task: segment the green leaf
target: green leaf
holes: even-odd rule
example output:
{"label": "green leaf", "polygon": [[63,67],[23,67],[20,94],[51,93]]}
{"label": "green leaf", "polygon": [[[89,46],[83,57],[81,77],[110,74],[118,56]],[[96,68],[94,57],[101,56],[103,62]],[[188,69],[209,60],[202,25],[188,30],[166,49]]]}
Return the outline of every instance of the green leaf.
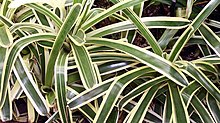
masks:
{"label": "green leaf", "polygon": [[39,24],[32,23],[28,22],[21,22],[23,23],[18,23],[14,24],[10,27],[10,31],[13,32],[14,32],[20,29],[22,30],[24,28],[35,29],[39,29],[47,31],[51,33],[55,33],[55,31],[51,28],[50,27]]}
{"label": "green leaf", "polygon": [[113,80],[109,80],[111,81],[108,81],[101,83],[90,89],[88,89],[82,92],[73,98],[69,101],[68,100],[68,105],[71,109],[72,110],[76,109],[96,99],[104,95],[110,86]]}
{"label": "green leaf", "polygon": [[6,48],[10,47],[11,46],[13,42],[13,38],[12,35],[7,27],[1,23],[0,26],[0,46]]}
{"label": "green leaf", "polygon": [[[157,41],[153,35],[150,31],[144,24],[136,14],[136,13],[131,10],[130,8],[125,8],[127,9],[122,10],[125,15],[133,22],[138,29],[142,35],[148,42],[150,45],[152,49],[157,55],[161,56],[163,52],[162,51],[162,50],[159,45]],[[111,2],[115,3],[113,4],[120,3],[121,3],[120,0],[111,0]]]}
{"label": "green leaf", "polygon": [[58,56],[55,67],[55,88],[57,103],[58,108],[59,112],[59,116],[60,116],[62,122],[64,123],[68,123],[70,122],[70,118],[68,113],[66,97],[66,93],[67,77],[67,61],[68,53],[67,53],[63,50],[62,49]]}
{"label": "green leaf", "polygon": [[18,55],[23,48],[27,46],[31,43],[41,40],[55,39],[54,38],[56,37],[52,34],[46,33],[42,34],[35,34],[18,39],[10,48],[8,53],[5,59],[5,61],[2,73],[0,93],[0,99],[1,97],[0,104],[0,108],[3,103],[5,98],[6,90],[12,69],[13,66]]}
{"label": "green leaf", "polygon": [[181,86],[184,86],[188,84],[187,80],[183,74],[171,63],[165,59],[164,59],[157,55],[149,51],[145,50],[141,48],[128,43],[124,42],[121,40],[117,41],[109,39],[97,38],[89,38],[88,37],[87,42],[92,43],[99,44],[117,49],[131,56],[145,64],[154,69],[158,72],[162,74],[173,81]]}
{"label": "green leaf", "polygon": [[103,64],[99,65],[99,70],[101,74],[101,75],[105,75],[120,71],[120,70],[124,70],[128,68],[134,67],[137,63],[132,62],[128,61],[109,61],[111,62],[107,62]]}
{"label": "green leaf", "polygon": [[187,108],[184,103],[181,95],[180,94],[179,88],[175,83],[171,82],[169,82],[169,88],[171,99],[172,105],[173,121],[173,122],[180,123],[188,123],[190,122],[189,117],[187,110]]}
{"label": "green leaf", "polygon": [[166,29],[163,34],[158,41],[159,44],[162,49],[165,49],[173,37],[178,31],[177,29]]}
{"label": "green leaf", "polygon": [[128,1],[123,1],[119,3],[114,5],[106,10],[95,16],[89,20],[84,23],[83,24],[81,28],[82,28],[82,30],[86,31],[93,26],[102,20],[109,16],[118,11],[126,8],[129,7],[133,6],[142,2],[146,0],[126,0]]}
{"label": "green leaf", "polygon": [[10,97],[10,88],[8,87],[6,95],[6,98],[4,103],[0,110],[0,119],[4,122],[12,120],[12,112],[13,114],[12,107],[12,101]]}
{"label": "green leaf", "polygon": [[214,123],[214,120],[213,120],[211,115],[210,114],[207,109],[198,98],[199,97],[193,96],[191,102],[192,105],[198,114],[201,119],[204,123]]}
{"label": "green leaf", "polygon": [[213,96],[207,93],[207,94],[206,98],[208,107],[210,112],[211,113],[213,118],[216,122],[216,123],[220,122],[220,118],[219,115],[220,113],[219,102],[216,101],[214,97],[213,99]]}
{"label": "green leaf", "polygon": [[[156,113],[152,110],[148,110],[148,111],[145,117],[144,121],[146,121],[147,118],[147,122],[151,122],[160,123],[162,122],[162,119],[160,115]],[[127,113],[131,112],[133,108],[137,105],[137,103],[133,101],[130,101],[123,109],[123,111],[127,112]]]}
{"label": "green leaf", "polygon": [[119,109],[121,109],[129,102],[134,98],[136,97],[151,87],[164,81],[168,80],[166,77],[162,76],[161,77],[157,77],[153,79],[143,83],[144,84],[142,84],[138,86],[130,92],[123,97],[119,102],[118,105]]}
{"label": "green leaf", "polygon": [[[176,29],[180,29],[186,27],[189,23],[190,22],[186,19],[181,18],[177,17],[144,17],[139,19],[145,24],[147,28],[159,28]],[[90,32],[86,34],[89,37],[99,37],[115,33],[129,30],[133,30],[137,29],[137,25],[136,27],[134,23],[133,23],[128,20],[128,21],[119,22],[117,23],[106,26],[100,28]]]}
{"label": "green leaf", "polygon": [[117,101],[117,100],[124,89],[128,84],[132,82],[132,80],[133,80],[147,72],[151,72],[152,70],[151,68],[145,67],[141,67],[136,69],[135,69],[124,74],[116,78],[116,80],[112,83],[107,92],[105,96],[97,113],[95,117],[94,122],[98,123],[102,123],[106,121],[112,110]]}
{"label": "green leaf", "polygon": [[33,79],[32,75],[29,72],[28,68],[26,67],[24,62],[20,55],[16,60],[15,65],[15,69],[14,67],[13,71],[19,83],[24,91],[24,92],[37,112],[41,115],[44,116],[48,114],[49,112],[49,108],[46,103],[46,101],[41,93],[34,80]]}
{"label": "green leaf", "polygon": [[133,111],[132,111],[130,116],[127,122],[130,123],[139,123],[143,121],[145,116],[152,101],[156,93],[160,86],[160,84],[156,84],[158,85],[155,85],[145,92],[142,96],[140,100],[139,100],[137,105],[135,106]]}
{"label": "green leaf", "polygon": [[172,106],[170,94],[171,93],[167,92],[166,97],[166,101],[164,106],[163,117],[163,123],[170,123],[172,120]]}
{"label": "green leaf", "polygon": [[63,24],[58,33],[52,48],[52,50],[50,54],[48,63],[47,67],[46,74],[45,86],[47,86],[51,87],[52,85],[53,76],[54,72],[54,65],[57,57],[59,53],[59,51],[69,32],[76,22],[76,21],[78,18],[82,8],[81,4],[74,4],[74,5],[71,9],[66,18]]}
{"label": "green leaf", "polygon": [[202,10],[196,17],[188,27],[182,34],[177,41],[173,47],[171,51],[169,59],[170,61],[174,61],[178,58],[180,53],[182,49],[190,38],[191,38],[195,31],[199,28],[202,23],[212,12],[220,3],[220,0],[211,0]]}
{"label": "green leaf", "polygon": [[183,71],[198,82],[217,100],[220,101],[220,92],[218,88],[213,84],[205,74],[194,65],[192,63],[188,63],[186,64],[185,65],[185,70],[183,70]]}
{"label": "green leaf", "polygon": [[209,27],[204,24],[202,24],[199,29],[199,31],[202,36],[205,40],[206,42],[213,50],[219,57],[220,55],[220,39]]}
{"label": "green leaf", "polygon": [[82,82],[85,88],[87,89],[92,87],[98,83],[97,81],[98,81],[95,71],[95,70],[92,64],[92,61],[87,50],[84,45],[82,46],[78,46],[73,43],[71,43],[72,51],[73,51],[77,66]]}
{"label": "green leaf", "polygon": [[186,106],[187,107],[188,107],[190,103],[192,98],[197,91],[201,88],[201,86],[198,82],[194,81],[192,82],[186,87],[185,87],[181,90],[181,94],[183,98],[184,102]]}
{"label": "green leaf", "polygon": [[[95,116],[95,112],[94,108],[92,108],[91,104],[88,104],[83,106],[77,109],[86,116],[89,120],[93,121],[93,120]],[[73,88],[67,87],[68,93],[70,93],[70,95],[79,95],[79,93],[72,89]],[[66,97],[70,100],[72,98]]]}
{"label": "green leaf", "polygon": [[117,123],[118,121],[119,116],[119,112],[118,108],[114,107],[114,108],[109,117],[107,121],[105,122],[108,123]]}

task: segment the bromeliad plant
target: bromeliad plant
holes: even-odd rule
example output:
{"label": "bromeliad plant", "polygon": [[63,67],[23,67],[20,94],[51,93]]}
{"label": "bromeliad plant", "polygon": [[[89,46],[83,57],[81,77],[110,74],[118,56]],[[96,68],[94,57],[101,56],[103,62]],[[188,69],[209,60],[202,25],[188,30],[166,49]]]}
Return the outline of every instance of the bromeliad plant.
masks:
{"label": "bromeliad plant", "polygon": [[[186,11],[185,18],[179,17],[141,17],[145,0],[111,0],[114,5],[107,9],[93,7],[94,0],[75,0],[71,1],[47,0],[32,0],[28,1],[16,0],[12,1],[8,0],[3,0],[1,4],[0,27],[0,109],[1,121],[9,121],[13,119],[14,121],[44,122],[40,117],[44,116],[45,122],[60,122],[87,121],[97,123],[110,122],[108,123],[125,122],[130,122],[134,123],[141,122],[212,122],[220,123],[220,116],[219,103],[220,99],[218,65],[220,62],[219,53],[219,38],[217,34],[210,29],[209,25],[218,27],[218,23],[213,20],[206,22],[204,21],[220,3],[220,0],[211,0],[199,13],[196,17],[189,15],[195,15],[197,9],[192,11],[194,3],[192,0],[185,1],[179,1],[178,5],[186,7]],[[192,61],[182,60],[180,53],[185,48],[191,45],[198,45],[201,56]],[[137,33],[141,34],[150,46],[143,48],[133,45]],[[149,29],[149,28],[166,29],[158,42]],[[99,28],[95,28],[97,24],[106,18],[110,18],[116,21],[116,23]],[[27,110],[20,111],[21,100],[25,103]],[[107,38],[116,33],[120,36],[113,38]],[[186,30],[179,36],[177,33],[178,30]],[[164,3],[170,5],[170,1],[161,1]]]}

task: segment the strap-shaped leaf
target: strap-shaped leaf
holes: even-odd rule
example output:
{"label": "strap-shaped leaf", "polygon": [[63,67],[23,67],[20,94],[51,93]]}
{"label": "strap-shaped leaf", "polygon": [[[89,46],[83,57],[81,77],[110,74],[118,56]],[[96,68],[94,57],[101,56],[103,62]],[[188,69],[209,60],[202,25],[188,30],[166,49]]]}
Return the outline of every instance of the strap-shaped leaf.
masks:
{"label": "strap-shaped leaf", "polygon": [[220,58],[216,55],[210,55],[212,56],[202,58],[192,61],[193,63],[196,62],[194,63],[199,62],[204,62],[209,63],[214,65],[219,64],[220,64]]}
{"label": "strap-shaped leaf", "polygon": [[120,71],[121,70],[125,70],[125,69],[133,67],[137,64],[139,63],[128,62],[130,61],[126,62],[116,61],[110,62],[112,61],[108,62],[107,62],[103,64],[99,65],[99,70],[101,74],[101,75],[105,75]]}
{"label": "strap-shaped leaf", "polygon": [[107,121],[107,123],[117,123],[119,119],[119,115],[120,117],[118,108],[114,107],[114,108],[109,117]]}
{"label": "strap-shaped leaf", "polygon": [[[93,121],[93,120],[95,116],[95,112],[94,108],[91,107],[94,107],[90,104],[88,104],[83,106],[77,109],[84,114],[89,120]],[[73,88],[67,87],[68,93],[70,93],[72,95],[79,95],[79,93],[72,89]],[[66,97],[70,100],[72,98]]]}
{"label": "strap-shaped leaf", "polygon": [[187,110],[187,109],[181,95],[180,94],[179,88],[175,83],[171,82],[169,82],[169,90],[171,98],[172,105],[173,121],[173,122],[180,123],[188,123],[190,122],[189,117]]}
{"label": "strap-shaped leaf", "polygon": [[118,41],[109,39],[99,38],[88,38],[87,41],[91,43],[99,44],[117,49],[131,56],[145,64],[150,67],[154,69],[158,72],[162,74],[176,83],[182,86],[184,86],[188,84],[186,77],[171,63],[165,59],[164,59],[157,55],[149,51],[145,50],[141,48],[130,44],[122,41]]}
{"label": "strap-shaped leaf", "polygon": [[97,81],[98,81],[95,71],[95,70],[92,64],[92,61],[87,50],[84,45],[82,46],[78,46],[73,43],[71,43],[72,50],[74,53],[74,55],[78,69],[82,82],[85,88],[87,89],[92,87],[98,83]]}
{"label": "strap-shaped leaf", "polygon": [[206,42],[219,57],[220,55],[220,38],[215,34],[216,33],[212,31],[209,27],[204,24],[202,24],[199,29],[200,34],[202,35]]}
{"label": "strap-shaped leaf", "polygon": [[172,106],[170,94],[171,93],[167,92],[166,97],[165,106],[164,104],[163,118],[163,123],[168,123],[172,121]]}
{"label": "strap-shaped leaf", "polygon": [[59,117],[60,115],[61,120],[63,123],[67,123],[71,122],[70,119],[68,112],[67,106],[66,95],[67,76],[67,61],[68,53],[67,53],[63,50],[62,49],[58,56],[55,67],[54,71],[55,73],[55,88],[57,103],[58,108],[59,112]]}
{"label": "strap-shaped leaf", "polygon": [[7,28],[4,24],[0,23],[0,46],[5,48],[10,47],[13,42],[13,38],[11,33],[8,28],[8,26]]}
{"label": "strap-shaped leaf", "polygon": [[158,84],[169,79],[165,78],[167,77],[162,76],[160,77],[158,77],[143,83],[144,84],[142,84],[138,86],[130,92],[123,97],[119,102],[118,105],[119,109],[121,109],[134,98],[136,97],[148,89],[154,85]]}
{"label": "strap-shaped leaf", "polygon": [[160,86],[160,84],[156,84],[158,85],[155,85],[145,92],[142,96],[140,100],[139,100],[137,105],[135,106],[133,111],[132,111],[130,116],[127,122],[128,123],[139,123],[143,121],[145,116],[152,101],[156,93]]}
{"label": "strap-shaped leaf", "polygon": [[9,28],[11,32],[14,32],[20,29],[25,28],[36,29],[40,29],[48,31],[52,33],[55,32],[53,29],[47,26],[46,26],[39,24],[32,23],[28,22],[24,22],[20,23],[12,24],[14,25]]}
{"label": "strap-shaped leaf", "polygon": [[[160,115],[156,113],[152,110],[151,109],[149,110],[148,111],[145,117],[144,121],[148,120],[147,121],[147,122],[151,122],[160,123],[162,122],[162,119]],[[123,108],[123,112],[124,111],[128,113],[131,112],[133,108],[137,105],[137,103],[133,101],[131,101]]]}
{"label": "strap-shaped leaf", "polygon": [[194,95],[192,98],[191,103],[194,108],[197,112],[201,120],[205,123],[214,123],[214,121],[212,117],[208,111],[207,109],[198,98],[198,97]]}
{"label": "strap-shaped leaf", "polygon": [[[145,24],[147,28],[159,28],[176,29],[180,29],[185,27],[189,24],[189,20],[177,17],[144,17],[139,19]],[[100,28],[90,32],[86,34],[89,37],[99,37],[115,33],[124,31],[137,29],[137,28],[134,23],[133,23],[129,21],[125,21],[121,22],[113,24],[103,27]]]}
{"label": "strap-shaped leaf", "polygon": [[[139,16],[137,17],[141,17],[142,15],[143,10],[144,6],[144,2],[141,3],[137,5],[133,6],[133,8],[132,8],[134,12]],[[127,38],[129,43],[133,43],[133,41],[134,41],[138,31],[134,30],[131,30],[127,32],[126,37]]]}
{"label": "strap-shaped leaf", "polygon": [[[37,11],[38,12],[43,15],[45,15],[50,18],[50,19],[54,21],[55,24],[58,28],[62,28],[61,27],[63,23],[61,19],[54,13],[49,9],[44,6],[34,3],[30,3],[32,4],[27,4],[26,6],[30,7]],[[77,39],[76,41],[70,34],[67,34],[70,39],[71,37],[71,39],[76,45],[80,46],[85,43],[85,40],[82,40],[85,38],[80,38],[77,36],[76,35]],[[80,15],[77,15],[77,19],[75,18],[76,19],[75,23],[76,25],[76,22],[80,22],[79,18],[78,20],[79,16]],[[76,31],[78,31],[81,30],[80,32],[81,32],[85,33],[84,32],[83,30],[80,29]],[[79,14],[80,12],[77,13],[77,12],[74,14]],[[82,7],[80,10],[81,12]],[[73,27],[73,26],[74,25],[70,26]],[[75,6],[77,5],[76,3]],[[81,3],[80,5],[82,6]],[[74,7],[73,5],[72,7]],[[81,34],[83,33],[81,33],[79,33]],[[84,36],[86,35],[82,35]],[[79,3],[78,4],[79,6]]]}
{"label": "strap-shaped leaf", "polygon": [[127,1],[123,1],[114,5],[108,9],[102,12],[89,20],[83,24],[81,28],[85,31],[87,30],[102,20],[109,16],[118,11],[126,8],[129,7],[133,6],[142,2],[146,0],[125,0]]}
{"label": "strap-shaped leaf", "polygon": [[[147,40],[150,45],[152,49],[156,54],[161,56],[162,54],[162,50],[159,45],[157,41],[153,35],[150,31],[144,24],[136,14],[136,13],[131,10],[130,8],[125,8],[127,9],[122,10],[125,15],[133,22],[140,32],[145,39]],[[115,3],[113,4],[120,3],[121,3],[120,0],[111,0],[111,2]]]}
{"label": "strap-shaped leaf", "polygon": [[[0,81],[3,79],[4,76],[3,77],[4,61],[5,61],[5,56],[6,56],[7,49],[0,46],[0,57],[1,59],[0,59]],[[1,108],[4,102],[3,100],[2,103],[0,105]],[[1,87],[2,85],[0,85],[0,91],[2,92]],[[7,87],[7,86],[4,86]],[[6,95],[6,92],[5,92]],[[2,82],[1,82],[2,83]],[[0,101],[1,102],[1,101]]]}
{"label": "strap-shaped leaf", "polygon": [[54,65],[57,57],[59,53],[61,47],[67,36],[69,32],[76,22],[76,21],[78,18],[82,8],[81,4],[74,4],[71,9],[66,18],[58,33],[52,48],[52,50],[50,54],[48,63],[46,73],[46,80],[45,86],[47,86],[51,87],[53,78],[54,70]]}
{"label": "strap-shaped leaf", "polygon": [[219,101],[218,103],[214,97],[213,99],[213,96],[207,93],[207,94],[206,98],[208,107],[210,112],[211,113],[213,118],[216,122],[217,123],[219,123],[220,121],[220,117],[219,116],[220,112]]}
{"label": "strap-shaped leaf", "polygon": [[138,77],[148,72],[153,71],[151,68],[147,67],[141,67],[136,69],[135,69],[124,74],[120,76],[112,83],[107,92],[95,117],[94,122],[99,123],[107,122],[106,121],[111,112],[119,97],[122,92],[126,86]]}
{"label": "strap-shaped leaf", "polygon": [[[89,103],[90,102],[104,95],[109,88],[111,84],[114,80],[114,78],[110,79],[109,79],[101,83],[90,89],[86,90],[73,98],[68,102],[69,107],[72,109],[77,109],[77,108]],[[146,75],[148,73],[155,72],[153,71],[149,71],[144,74]],[[152,84],[154,85],[154,83],[150,83],[149,82],[149,87]]]}
{"label": "strap-shaped leaf", "polygon": [[24,91],[24,92],[28,98],[35,109],[39,114],[44,116],[49,113],[49,107],[47,106],[45,98],[44,98],[36,84],[32,76],[29,72],[28,68],[26,67],[24,62],[20,55],[15,62],[15,66],[13,70],[13,71],[19,83]]}
{"label": "strap-shaped leaf", "polygon": [[45,33],[43,34],[35,34],[18,39],[10,48],[8,53],[4,60],[6,60],[3,66],[4,66],[3,68],[1,81],[0,96],[1,100],[0,101],[0,108],[3,103],[5,98],[6,91],[9,79],[12,69],[13,66],[18,55],[23,48],[27,46],[31,43],[41,40],[55,39],[55,35],[53,34]]}
{"label": "strap-shaped leaf", "polygon": [[164,50],[167,46],[171,40],[172,38],[173,40],[173,38],[178,31],[177,29],[166,29],[163,34],[158,41],[159,44],[162,49]]}
{"label": "strap-shaped leaf", "polygon": [[12,101],[10,97],[10,88],[8,87],[6,95],[6,98],[4,103],[0,110],[0,117],[3,122],[9,121],[12,120],[12,115],[13,111],[12,110]]}
{"label": "strap-shaped leaf", "polygon": [[205,74],[194,65],[191,63],[187,63],[189,64],[185,64],[185,68],[184,72],[189,75],[189,76],[193,78],[203,86],[216,100],[220,101],[220,91],[209,79]]}
{"label": "strap-shaped leaf", "polygon": [[179,38],[173,47],[173,49],[171,51],[169,60],[172,61],[174,61],[178,58],[180,53],[182,49],[190,38],[191,38],[195,31],[199,28],[202,23],[212,12],[220,3],[220,0],[211,0],[202,10],[196,17],[193,21],[184,32]]}
{"label": "strap-shaped leaf", "polygon": [[53,20],[56,25],[56,26],[61,27],[62,26],[62,22],[60,18],[54,13],[49,9],[45,7],[42,5],[34,3],[29,3],[31,4],[26,4],[26,6],[27,6],[34,9],[35,10],[44,15],[48,17]]}
{"label": "strap-shaped leaf", "polygon": [[181,90],[181,94],[183,98],[183,100],[186,106],[188,107],[192,98],[197,91],[201,88],[201,86],[198,82],[194,81],[192,82],[186,87],[185,87]]}
{"label": "strap-shaped leaf", "polygon": [[100,84],[90,89],[86,90],[73,98],[69,101],[68,102],[68,106],[72,109],[70,110],[76,109],[96,99],[104,95],[110,86],[113,80],[109,80],[111,81],[107,81]]}

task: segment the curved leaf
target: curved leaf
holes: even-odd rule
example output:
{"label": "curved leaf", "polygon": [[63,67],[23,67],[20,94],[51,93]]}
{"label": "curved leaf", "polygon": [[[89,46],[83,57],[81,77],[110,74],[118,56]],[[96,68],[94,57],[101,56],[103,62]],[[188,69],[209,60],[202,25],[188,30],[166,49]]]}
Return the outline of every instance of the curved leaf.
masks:
{"label": "curved leaf", "polygon": [[176,42],[171,51],[169,59],[170,61],[174,61],[178,58],[180,53],[182,49],[190,38],[191,38],[195,31],[199,28],[202,23],[212,12],[220,3],[220,0],[211,0],[202,10],[196,17],[193,21],[188,27],[182,34]]}
{"label": "curved leaf", "polygon": [[0,26],[0,46],[6,48],[10,47],[11,46],[13,42],[13,38],[11,33],[7,27],[1,23]]}
{"label": "curved leaf", "polygon": [[173,121],[173,122],[180,123],[188,123],[190,122],[189,117],[186,106],[185,107],[185,103],[184,103],[179,91],[179,87],[175,84],[173,82],[169,82],[169,88],[171,99],[172,105]]}
{"label": "curved leaf", "polygon": [[144,84],[142,84],[138,86],[130,92],[123,97],[119,102],[118,105],[119,109],[121,109],[123,107],[134,98],[136,97],[145,91],[149,88],[153,86],[154,85],[158,84],[169,79],[165,78],[167,77],[162,76],[160,77],[158,77],[143,83]]}
{"label": "curved leaf", "polygon": [[71,43],[72,50],[74,54],[75,59],[78,69],[82,82],[85,88],[87,89],[92,87],[98,83],[98,79],[96,75],[95,70],[92,64],[92,61],[87,50],[84,45],[82,46],[78,46],[73,43]]}
{"label": "curved leaf", "polygon": [[191,102],[192,105],[197,112],[199,116],[204,123],[214,123],[214,121],[207,109],[198,98],[199,97],[193,96]]}
{"label": "curved leaf", "polygon": [[[186,19],[181,18],[177,17],[144,17],[140,19],[148,28],[159,28],[176,29],[180,29],[186,27],[188,25],[189,21]],[[100,28],[90,32],[86,34],[89,37],[99,37],[115,33],[124,31],[137,29],[137,28],[133,23],[128,20],[129,21],[118,22],[120,23],[113,24],[103,27]]]}
{"label": "curved leaf", "polygon": [[128,72],[116,78],[116,80],[112,83],[107,92],[105,97],[104,98],[98,111],[95,117],[94,122],[98,123],[102,123],[106,121],[112,110],[117,101],[117,100],[124,89],[128,84],[132,82],[132,80],[133,80],[147,72],[153,71],[151,70],[153,69],[146,67],[141,67]]}
{"label": "curved leaf", "polygon": [[66,95],[67,76],[67,61],[68,53],[67,53],[63,50],[61,50],[60,54],[58,56],[55,67],[54,71],[55,73],[55,88],[57,103],[58,108],[59,112],[59,116],[60,116],[62,122],[64,123],[68,123],[70,122],[70,118],[68,112],[67,106]]}
{"label": "curved leaf", "polygon": [[104,11],[99,14],[98,14],[89,20],[84,23],[81,28],[85,31],[87,30],[102,20],[116,12],[125,8],[130,7],[134,5],[138,4],[146,0],[126,0],[128,1],[123,1],[119,3],[114,5],[108,9]]}
{"label": "curved leaf", "polygon": [[162,74],[173,81],[181,86],[184,86],[188,84],[186,77],[173,65],[168,61],[153,53],[149,51],[143,49],[139,47],[121,41],[117,41],[109,39],[97,38],[88,38],[87,41],[91,43],[99,44],[114,48],[126,53],[131,56],[145,64],[154,69],[158,72]]}
{"label": "curved leaf", "polygon": [[19,56],[15,63],[15,69],[14,67],[13,71],[19,83],[24,91],[24,92],[28,98],[35,109],[39,114],[44,116],[49,113],[49,108],[46,103],[46,101],[40,91],[33,79],[32,75],[30,74],[28,69],[25,65],[21,56]]}
{"label": "curved leaf", "polygon": [[197,91],[201,88],[201,86],[198,82],[194,81],[192,82],[186,87],[185,87],[181,90],[181,94],[183,98],[183,100],[186,106],[188,107],[192,98]]}
{"label": "curved leaf", "polygon": [[6,95],[6,98],[4,103],[0,110],[0,119],[4,122],[12,120],[12,112],[13,114],[12,107],[12,101],[10,97],[10,88],[8,87]]}
{"label": "curved leaf", "polygon": [[215,98],[211,97],[213,96],[207,93],[207,94],[206,98],[208,107],[210,110],[210,114],[211,112],[212,116],[216,122],[216,123],[220,122],[220,116],[219,118],[220,111],[219,102],[216,101]]}
{"label": "curved leaf", "polygon": [[52,48],[52,50],[50,54],[48,63],[46,73],[45,86],[47,86],[51,87],[53,78],[54,71],[54,65],[57,57],[59,53],[59,51],[65,40],[65,39],[69,32],[76,22],[76,21],[78,18],[82,8],[81,4],[75,4],[71,9],[66,18],[63,24],[58,33]]}
{"label": "curved leaf", "polygon": [[142,95],[141,99],[139,100],[137,105],[135,106],[133,111],[132,111],[130,116],[127,122],[130,123],[139,123],[143,121],[145,116],[152,101],[156,93],[160,86],[160,84],[156,84],[158,85],[155,85],[152,87]]}
{"label": "curved leaf", "polygon": [[202,24],[199,29],[200,34],[202,35],[206,42],[213,50],[219,57],[220,55],[220,39],[209,27],[204,24]]}
{"label": "curved leaf", "polygon": [[189,64],[185,64],[185,68],[184,72],[186,73],[193,78],[203,86],[216,100],[220,101],[220,90],[211,82],[207,76],[194,65],[191,63],[187,63]]}
{"label": "curved leaf", "polygon": [[10,49],[6,57],[6,61],[3,66],[4,66],[2,73],[0,95],[1,100],[0,101],[0,108],[3,103],[5,98],[6,88],[8,84],[9,79],[12,69],[13,66],[18,55],[23,48],[27,46],[31,43],[41,40],[55,39],[55,35],[49,33],[45,33],[43,34],[35,34],[18,39],[10,48]]}

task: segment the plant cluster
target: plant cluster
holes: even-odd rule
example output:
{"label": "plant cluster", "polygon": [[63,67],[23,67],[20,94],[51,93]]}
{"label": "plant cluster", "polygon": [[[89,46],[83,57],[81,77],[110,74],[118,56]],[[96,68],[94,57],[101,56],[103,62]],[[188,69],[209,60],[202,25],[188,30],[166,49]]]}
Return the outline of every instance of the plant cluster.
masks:
{"label": "plant cluster", "polygon": [[[219,89],[220,39],[216,31],[220,26],[218,20],[207,19],[220,4],[220,0],[200,1],[202,0],[180,0],[176,2],[169,0],[110,0],[113,5],[108,8],[99,8],[94,5],[95,0],[2,0],[0,11],[0,118],[3,122],[12,120],[20,122],[64,122],[62,123],[75,122],[113,123],[122,122],[130,123],[151,122],[160,122],[195,123],[199,122],[210,123],[220,123],[220,91]],[[171,16],[175,10],[178,6],[175,17],[165,16],[143,17],[143,10],[148,2],[147,7],[156,4],[160,4],[171,6]],[[146,45],[142,47],[134,45],[137,35],[141,35],[146,41]],[[188,60],[182,53],[190,47],[197,48],[192,54],[193,58]],[[158,29],[163,31],[162,37],[156,38],[149,29]],[[115,23],[108,25],[99,27],[95,26],[107,18]]]}

